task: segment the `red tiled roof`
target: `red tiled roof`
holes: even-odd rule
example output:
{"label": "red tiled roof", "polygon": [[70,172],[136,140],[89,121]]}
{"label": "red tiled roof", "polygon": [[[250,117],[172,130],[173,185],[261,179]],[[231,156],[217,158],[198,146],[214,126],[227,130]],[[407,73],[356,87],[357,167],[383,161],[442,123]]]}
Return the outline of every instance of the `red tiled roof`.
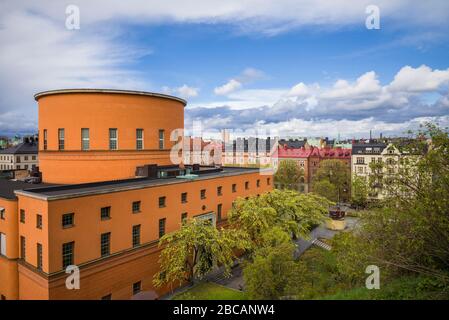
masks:
{"label": "red tiled roof", "polygon": [[351,159],[351,149],[337,148],[319,148],[315,147],[305,148],[303,147],[294,149],[283,146],[278,148],[278,152],[273,155],[279,158],[301,158],[316,157],[332,159]]}

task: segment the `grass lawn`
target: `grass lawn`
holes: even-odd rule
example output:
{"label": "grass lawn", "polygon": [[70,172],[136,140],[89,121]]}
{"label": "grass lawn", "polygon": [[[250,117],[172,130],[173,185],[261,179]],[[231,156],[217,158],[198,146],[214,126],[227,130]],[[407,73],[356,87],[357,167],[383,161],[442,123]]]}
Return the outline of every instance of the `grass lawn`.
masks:
{"label": "grass lawn", "polygon": [[184,292],[177,295],[172,298],[174,300],[246,300],[247,298],[244,292],[232,289],[213,283],[209,282],[205,282],[197,285],[194,287]]}

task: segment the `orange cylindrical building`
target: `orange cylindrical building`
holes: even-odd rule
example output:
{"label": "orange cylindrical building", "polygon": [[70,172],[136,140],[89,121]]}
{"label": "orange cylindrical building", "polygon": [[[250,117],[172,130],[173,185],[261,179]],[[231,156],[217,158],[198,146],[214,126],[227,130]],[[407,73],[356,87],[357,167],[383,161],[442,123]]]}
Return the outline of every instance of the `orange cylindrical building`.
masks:
{"label": "orange cylindrical building", "polygon": [[170,149],[175,142],[170,141],[170,132],[184,127],[184,108],[186,101],[176,97],[160,94],[136,91],[93,89],[71,89],[41,92],[35,95],[39,108],[39,165],[44,182],[68,184],[102,181],[131,178],[135,176],[136,167],[147,164],[170,165]]}

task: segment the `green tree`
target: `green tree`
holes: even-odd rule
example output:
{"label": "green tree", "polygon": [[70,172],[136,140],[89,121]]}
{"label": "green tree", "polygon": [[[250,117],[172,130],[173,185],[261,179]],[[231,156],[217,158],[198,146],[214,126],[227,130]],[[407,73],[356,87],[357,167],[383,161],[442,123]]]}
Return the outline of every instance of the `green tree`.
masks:
{"label": "green tree", "polygon": [[336,202],[338,201],[338,192],[336,186],[333,184],[327,179],[321,179],[323,180],[315,181],[313,187],[313,192],[317,194],[326,198],[331,201]]}
{"label": "green tree", "polygon": [[288,189],[297,190],[300,183],[302,177],[304,177],[304,170],[299,167],[297,162],[293,160],[282,160],[279,162],[279,166],[274,176],[274,181],[277,186],[282,189]]}
{"label": "green tree", "polygon": [[243,274],[246,286],[247,293],[251,299],[278,299],[287,296],[295,295],[298,287],[301,286],[301,275],[307,271],[293,260],[294,245],[290,242],[288,243],[282,243],[275,246],[262,247],[256,251],[252,261],[246,263],[243,270]]}
{"label": "green tree", "polygon": [[166,284],[190,282],[196,278],[201,278],[213,269],[217,265],[221,265],[225,267],[225,274],[229,274],[235,255],[236,250],[244,250],[249,246],[249,242],[246,237],[246,234],[238,230],[223,229],[219,230],[208,221],[197,219],[191,219],[178,230],[172,233],[164,235],[160,240],[159,245],[163,247],[159,260],[160,266],[160,270],[155,276],[153,280],[154,284],[159,287]]}
{"label": "green tree", "polygon": [[356,176],[354,176],[352,183],[352,203],[356,205],[358,207],[362,207],[362,208],[366,207],[368,199],[368,186],[366,181],[364,177]]}
{"label": "green tree", "polygon": [[[338,260],[342,269],[349,270],[355,275],[360,272],[359,267],[374,264],[381,267],[383,277],[388,276],[393,277],[410,274],[419,274],[433,278],[441,283],[449,293],[449,139],[447,131],[430,124],[417,133],[417,138],[403,149],[404,155],[399,159],[400,163],[396,170],[388,174],[388,183],[384,183],[388,191],[382,208],[376,209],[369,214],[365,215],[358,230],[344,239],[344,244],[341,248]],[[432,140],[428,145],[426,141],[420,137],[426,137]]]}
{"label": "green tree", "polygon": [[307,236],[311,226],[321,223],[325,219],[328,212],[328,208],[332,203],[320,196],[313,194],[301,194],[296,191],[290,190],[274,190],[259,197],[251,197],[248,199],[238,198],[228,216],[231,226],[235,229],[239,229],[244,231],[252,241],[255,247],[259,246],[262,240],[262,235],[274,226],[279,226],[283,230],[295,236]]}
{"label": "green tree", "polygon": [[318,190],[324,190],[328,189],[328,183],[326,182],[322,182],[320,187],[320,182],[324,180],[325,181],[327,180],[330,184],[334,185],[336,190],[337,195],[337,199],[333,199],[334,194],[327,195],[322,193],[321,195],[326,197],[332,201],[342,201],[340,200],[348,201],[350,196],[350,184],[351,180],[350,170],[346,163],[340,160],[325,160],[320,162],[319,167],[314,177],[313,186],[313,190],[315,191],[318,184]]}

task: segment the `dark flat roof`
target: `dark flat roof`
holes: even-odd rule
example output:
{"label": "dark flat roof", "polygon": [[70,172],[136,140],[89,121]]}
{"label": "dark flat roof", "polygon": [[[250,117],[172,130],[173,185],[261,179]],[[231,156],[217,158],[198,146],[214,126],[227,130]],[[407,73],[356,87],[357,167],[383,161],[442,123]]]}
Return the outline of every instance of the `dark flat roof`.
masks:
{"label": "dark flat roof", "polygon": [[181,98],[165,94],[151,92],[130,90],[108,89],[79,88],[75,89],[62,89],[52,90],[40,92],[35,94],[34,97],[36,101],[43,96],[59,94],[84,93],[95,93],[118,94],[125,94],[146,96],[150,96],[168,99],[173,100],[180,102],[185,106],[187,103],[187,101]]}
{"label": "dark flat roof", "polygon": [[24,189],[31,190],[35,188],[39,188],[51,186],[51,184],[46,184],[42,183],[38,184],[33,184],[20,181],[16,181],[5,179],[0,178],[0,198],[4,198],[12,200],[16,198],[14,191]]}
{"label": "dark flat roof", "polygon": [[36,188],[31,189],[27,188],[19,191],[16,193],[41,199],[50,200],[79,197],[82,196],[115,192],[130,190],[140,189],[149,187],[169,185],[172,184],[187,183],[191,181],[203,180],[236,175],[258,172],[259,168],[225,167],[223,167],[223,171],[201,174],[192,180],[186,178],[182,179],[174,177],[164,178],[137,178],[102,182],[55,186]]}
{"label": "dark flat roof", "polygon": [[5,154],[9,155],[16,154],[37,154],[38,152],[38,147],[37,142],[35,143],[23,142],[15,146],[9,147],[10,148],[0,150],[0,154],[4,155]]}

